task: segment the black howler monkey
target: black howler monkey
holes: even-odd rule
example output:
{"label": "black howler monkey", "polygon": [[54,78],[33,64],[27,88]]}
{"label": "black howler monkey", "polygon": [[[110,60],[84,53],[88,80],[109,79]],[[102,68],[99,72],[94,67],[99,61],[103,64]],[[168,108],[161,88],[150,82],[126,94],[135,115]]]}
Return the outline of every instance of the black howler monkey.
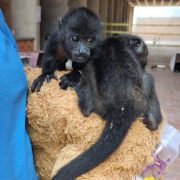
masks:
{"label": "black howler monkey", "polygon": [[118,35],[114,36],[114,37],[122,39],[126,44],[132,51],[136,57],[141,66],[144,71],[145,69],[146,64],[147,65],[148,49],[144,41],[140,36],[128,34],[120,34],[122,35]]}
{"label": "black howler monkey", "polygon": [[[125,46],[126,46],[132,51],[135,56],[137,60],[140,64],[142,68],[143,74],[143,83],[144,91],[148,105],[148,110],[147,114],[144,115],[144,122],[149,129],[154,130],[158,128],[158,126],[162,119],[162,115],[161,113],[159,101],[156,93],[154,80],[153,76],[149,73],[146,72],[145,68],[147,64],[148,50],[148,49],[143,39],[140,37],[136,35],[126,34],[123,34],[114,36],[116,38],[120,38],[122,42],[123,41]],[[72,78],[71,81],[64,75],[61,79],[60,86],[64,84],[65,84],[66,88],[68,86],[74,86],[79,80],[74,75],[74,82],[72,82],[73,80]]]}
{"label": "black howler monkey", "polygon": [[105,128],[96,143],[93,145],[82,154],[77,157],[59,170],[59,171],[53,178],[53,180],[71,180],[85,173],[98,165],[107,158],[115,151],[122,142],[128,131],[133,121],[138,117],[148,114],[148,104],[143,82],[143,70],[135,54],[125,39],[115,37],[111,37],[99,43],[96,54],[90,58],[90,59],[82,69],[82,73],[80,82],[76,84],[75,89],[77,93],[79,102],[79,106],[83,114],[87,116],[92,112],[94,112],[101,116],[106,122]]}
{"label": "black howler monkey", "polygon": [[[42,64],[42,74],[36,79],[34,81],[31,88],[32,92],[39,91],[45,79],[49,82],[51,78],[57,78],[54,74],[54,70],[65,70],[67,65],[69,69],[73,65],[74,71],[69,74],[69,78],[75,76],[80,76],[77,70],[83,66],[84,62],[92,55],[96,45],[101,37],[101,25],[99,20],[97,16],[93,12],[86,8],[82,7],[68,12],[62,19],[59,23],[59,28],[56,32],[52,34],[48,40],[43,59]],[[68,59],[72,60],[73,64],[71,64],[71,61],[67,62],[67,58]]]}
{"label": "black howler monkey", "polygon": [[161,122],[162,118],[159,101],[156,93],[154,80],[153,76],[149,73],[146,72],[145,68],[147,64],[148,53],[148,49],[143,39],[140,37],[136,35],[124,34],[120,35],[117,35],[116,38],[119,38],[124,40],[131,49],[136,57],[136,58],[140,64],[144,73],[143,74],[143,84],[144,90],[148,104],[148,111],[146,115],[145,113],[144,121],[148,128],[152,130],[157,129],[160,122]]}

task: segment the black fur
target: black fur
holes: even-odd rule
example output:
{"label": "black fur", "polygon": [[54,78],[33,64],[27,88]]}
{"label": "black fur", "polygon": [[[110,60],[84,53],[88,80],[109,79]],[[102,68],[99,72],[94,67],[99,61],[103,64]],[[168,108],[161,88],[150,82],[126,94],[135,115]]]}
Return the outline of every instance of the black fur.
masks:
{"label": "black fur", "polygon": [[106,122],[105,127],[98,141],[82,154],[63,167],[55,176],[52,180],[72,180],[90,170],[99,164],[111,155],[118,147],[122,142],[128,131],[132,123],[136,118],[146,114],[148,110],[148,105],[146,100],[146,96],[144,92],[143,77],[143,71],[136,57],[130,47],[128,46],[126,41],[120,38],[112,37],[101,42],[101,43],[97,49],[97,54],[91,58],[83,68],[80,82],[76,85],[75,89],[78,95],[80,108],[83,114],[87,117],[92,112],[94,112],[101,116]]}
{"label": "black fur", "polygon": [[[154,130],[158,128],[158,126],[162,120],[162,115],[161,113],[159,101],[156,93],[154,80],[153,76],[149,73],[146,72],[145,68],[147,64],[148,50],[147,46],[142,38],[136,35],[124,34],[120,35],[116,35],[115,38],[119,39],[123,42],[125,46],[129,48],[135,56],[142,68],[143,74],[143,85],[144,91],[148,105],[148,109],[147,114],[144,115],[144,122],[146,125],[150,130]],[[64,83],[66,88],[69,86],[75,86],[77,82],[79,82],[81,76],[79,72],[77,72],[72,74],[74,75],[69,77],[67,79],[65,75],[61,80],[64,81],[65,79],[66,84]]]}
{"label": "black fur", "polygon": [[73,62],[73,66],[78,67],[76,68],[81,68],[81,65],[75,65],[78,64],[82,64],[87,61],[91,54],[92,55],[95,48],[97,44],[101,37],[101,25],[99,20],[97,16],[93,12],[86,8],[81,7],[68,12],[62,19],[59,23],[59,29],[53,34],[49,38],[46,46],[42,64],[42,74],[36,79],[34,81],[31,88],[32,92],[39,91],[45,79],[49,78],[49,80],[52,78],[56,78],[54,75],[54,71],[58,69],[61,70],[65,70],[65,63],[69,57]]}
{"label": "black fur", "polygon": [[161,113],[159,101],[156,93],[154,80],[153,76],[149,73],[146,72],[145,68],[147,64],[148,53],[148,49],[143,39],[140,37],[136,35],[133,35],[128,34],[124,35],[117,35],[116,38],[120,38],[122,40],[127,43],[127,46],[129,46],[133,52],[135,54],[136,58],[139,62],[141,66],[144,73],[143,74],[143,86],[146,97],[146,98],[148,105],[148,110],[147,114],[145,114],[144,122],[149,129],[154,130],[158,128],[158,126],[162,120],[162,115]]}
{"label": "black fur", "polygon": [[148,106],[148,110],[144,117],[144,122],[146,125],[150,130],[154,130],[157,129],[162,120],[162,116],[159,101],[156,93],[154,79],[152,75],[146,72],[144,72],[143,77],[143,86],[146,97],[147,102]]}
{"label": "black fur", "polygon": [[121,38],[126,44],[133,52],[137,59],[141,65],[144,71],[146,65],[147,65],[148,49],[143,39],[140,37],[136,35],[126,34],[120,34],[122,35],[118,35],[114,36],[117,38]]}

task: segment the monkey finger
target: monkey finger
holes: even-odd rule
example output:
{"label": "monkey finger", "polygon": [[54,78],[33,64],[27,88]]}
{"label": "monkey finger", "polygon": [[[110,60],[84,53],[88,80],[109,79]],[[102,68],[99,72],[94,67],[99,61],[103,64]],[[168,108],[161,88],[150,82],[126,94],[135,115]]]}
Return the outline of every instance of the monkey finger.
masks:
{"label": "monkey finger", "polygon": [[39,92],[43,83],[44,82],[38,82],[36,85],[36,92]]}
{"label": "monkey finger", "polygon": [[53,74],[54,75],[48,75],[47,74],[46,79],[49,84],[51,81],[51,79],[54,79],[58,81],[58,77],[57,76]]}
{"label": "monkey finger", "polygon": [[31,91],[32,93],[36,90],[35,89],[34,81],[31,87]]}
{"label": "monkey finger", "polygon": [[50,75],[47,75],[46,78],[47,82],[50,83],[51,79]]}
{"label": "monkey finger", "polygon": [[53,78],[58,81],[58,77],[55,75],[53,75]]}
{"label": "monkey finger", "polygon": [[37,83],[36,79],[35,82],[34,80],[31,86],[31,91],[32,93],[35,92],[37,84]]}
{"label": "monkey finger", "polygon": [[36,92],[34,91],[39,92],[41,87],[43,83],[42,79],[41,81],[39,80],[35,80],[32,84],[31,88],[31,92]]}
{"label": "monkey finger", "polygon": [[51,79],[54,79],[58,81],[58,77],[56,75],[52,74],[53,75],[48,75],[49,81],[50,83]]}

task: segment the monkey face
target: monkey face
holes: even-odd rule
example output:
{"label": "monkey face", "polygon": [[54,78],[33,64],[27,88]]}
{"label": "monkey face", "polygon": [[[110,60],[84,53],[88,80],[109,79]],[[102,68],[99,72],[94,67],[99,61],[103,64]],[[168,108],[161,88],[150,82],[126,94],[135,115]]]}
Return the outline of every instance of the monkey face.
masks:
{"label": "monkey face", "polygon": [[91,54],[91,50],[95,48],[96,43],[96,39],[92,37],[83,37],[82,35],[76,34],[69,34],[67,38],[66,37],[65,46],[66,50],[72,61],[79,63],[83,63],[87,61]]}
{"label": "monkey face", "polygon": [[102,27],[100,22],[96,14],[86,8],[82,7],[68,12],[61,20],[59,24],[59,29],[61,33],[61,37],[63,38],[63,47],[65,50],[68,56],[71,60],[75,62],[80,63],[86,62],[93,53],[93,51],[95,48],[97,43],[101,38],[101,33]]}

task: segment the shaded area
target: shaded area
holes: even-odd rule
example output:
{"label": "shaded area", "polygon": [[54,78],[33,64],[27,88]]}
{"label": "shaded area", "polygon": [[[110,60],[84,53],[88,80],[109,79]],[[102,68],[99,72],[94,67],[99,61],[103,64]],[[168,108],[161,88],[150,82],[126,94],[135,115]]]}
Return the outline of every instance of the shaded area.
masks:
{"label": "shaded area", "polygon": [[[152,73],[155,79],[158,96],[160,101],[161,107],[166,114],[168,119],[169,123],[179,130],[180,130],[180,118],[179,120],[180,114],[180,73],[174,73],[170,71],[169,64],[171,57],[175,55],[175,53],[180,52],[179,48],[163,47],[152,47],[150,48],[149,49],[149,58],[147,70]],[[179,180],[180,178],[180,155],[179,157],[175,162],[169,169],[166,174],[163,180]],[[167,68],[165,69],[159,69],[151,70],[150,67],[156,64],[162,64],[167,66]]]}

